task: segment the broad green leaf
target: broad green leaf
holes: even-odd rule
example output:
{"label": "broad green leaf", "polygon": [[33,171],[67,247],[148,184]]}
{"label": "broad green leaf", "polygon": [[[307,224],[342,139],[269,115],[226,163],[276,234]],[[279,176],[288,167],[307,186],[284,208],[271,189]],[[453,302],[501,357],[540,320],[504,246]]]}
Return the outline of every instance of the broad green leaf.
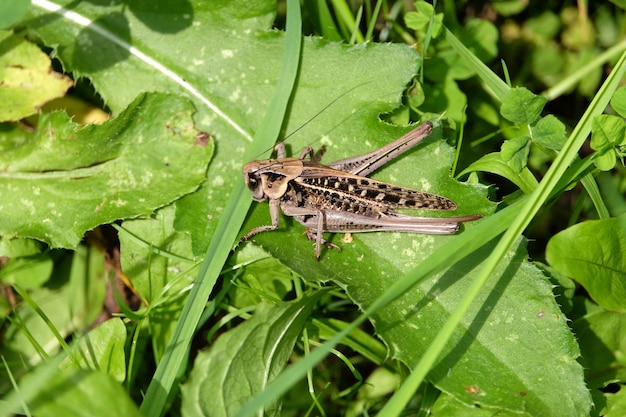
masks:
{"label": "broad green leaf", "polygon": [[624,255],[626,251],[626,214],[615,218],[583,222],[567,229],[553,236],[549,241],[546,252],[547,259],[551,266],[574,279],[584,287],[594,301],[606,309],[618,312],[626,312],[626,259]]}
{"label": "broad green leaf", "polygon": [[504,118],[516,124],[533,124],[538,120],[547,101],[544,97],[535,95],[524,87],[516,87],[511,89],[503,101],[500,112]]}
{"label": "broad green leaf", "polygon": [[67,370],[58,374],[27,406],[34,415],[45,417],[74,416],[142,417],[134,402],[129,398],[126,391],[115,380],[101,372],[80,370]]}
{"label": "broad green leaf", "polygon": [[[478,401],[483,408],[496,409],[505,404],[505,408],[517,412],[532,409],[528,415],[551,414],[562,408],[562,388],[566,385],[572,413],[577,409],[586,410],[589,405],[581,367],[576,363],[577,345],[567,326],[567,321],[552,297],[551,285],[537,269],[525,262],[526,252],[521,246],[516,253],[508,256],[483,291],[476,309],[466,316],[465,326],[456,334],[448,353],[428,378],[437,386],[465,403],[472,404]],[[410,265],[415,265],[443,241],[454,237],[432,237],[424,242],[419,235],[411,236],[412,244],[403,244],[400,234],[384,233],[368,235],[354,235],[351,245],[333,241],[343,246],[343,253],[328,252],[318,264],[309,245],[310,258],[298,256],[307,247],[297,248],[282,244],[267,244],[267,248],[291,267],[308,277],[323,280],[331,278],[345,289],[352,300],[365,308],[396,281]],[[413,289],[374,318],[376,332],[392,350],[392,356],[410,365],[414,364],[467,289],[480,265],[478,261],[490,253],[493,246],[489,245],[470,259],[452,266],[445,273]],[[537,367],[550,369],[555,379],[539,381],[532,377]],[[476,384],[481,390],[480,398],[463,387]],[[492,386],[494,371],[502,381],[497,388]],[[367,251],[365,244],[376,245],[379,253]],[[339,269],[336,265],[349,265],[350,269]],[[395,251],[395,255],[381,255]],[[563,359],[555,363],[555,356]],[[292,244],[300,246],[296,239]],[[520,320],[511,319],[512,314]],[[530,367],[521,364],[533,363]]]}
{"label": "broad green leaf", "polygon": [[108,375],[119,383],[123,382],[126,376],[125,355],[124,348],[126,340],[126,328],[120,318],[112,318],[107,320],[88,333],[82,336],[77,342],[72,351],[72,358],[68,358],[61,364],[60,369],[64,370],[69,369],[90,369],[99,371]]}
{"label": "broad green leaf", "polygon": [[[500,264],[483,290],[440,356],[440,360],[430,373],[428,379],[439,388],[467,406],[478,404],[482,408],[500,412],[521,413],[529,416],[545,414],[583,415],[589,404],[587,390],[583,381],[582,367],[575,361],[579,354],[576,341],[566,325],[567,319],[561,312],[553,297],[551,285],[535,267],[527,263],[525,245],[519,245]],[[472,280],[482,267],[475,259],[483,259],[493,250],[493,244],[488,244],[469,259],[454,265],[439,278],[428,282],[411,291],[383,312],[375,321],[377,332],[391,349],[393,355],[411,366],[415,365],[447,316],[469,288]],[[550,376],[540,380],[534,377],[537,368],[547,369]],[[498,375],[499,384],[493,384],[493,375]]]}
{"label": "broad green leaf", "polygon": [[604,388],[609,384],[624,381],[626,377],[626,360],[624,354],[626,350],[626,314],[607,311],[599,311],[587,315],[575,321],[572,326],[580,345],[581,351],[581,363],[584,367],[587,376],[586,380],[592,388]]}
{"label": "broad green leaf", "polygon": [[146,215],[197,188],[205,177],[206,166],[213,150],[212,142],[205,143],[198,139],[191,118],[193,107],[188,101],[168,95],[156,94],[141,96],[115,119],[101,125],[77,129],[63,112],[42,116],[35,136],[24,134],[23,141],[0,139],[3,151],[0,155],[0,205],[3,215],[0,219],[0,235],[6,237],[16,236],[34,238],[48,243],[53,247],[75,247],[86,231],[98,225],[119,219]]}
{"label": "broad green leaf", "polygon": [[[494,413],[494,410],[482,408],[478,406],[473,407],[459,402],[451,395],[450,395],[445,392],[438,396],[436,402],[432,408],[432,414],[440,416],[452,416],[463,417],[467,416],[474,417],[493,417]],[[482,393],[476,385],[469,385],[464,387],[467,392],[472,393],[477,397],[480,397]],[[500,417],[515,417],[520,414],[507,411],[507,410],[500,409],[495,412]]]}
{"label": "broad green leaf", "polygon": [[543,116],[531,129],[532,133],[532,141],[548,149],[559,150],[563,147],[566,139],[566,134],[565,125],[552,115]]}
{"label": "broad green leaf", "polygon": [[[292,302],[284,302],[273,306],[263,303],[257,308],[252,318],[233,329],[221,335],[209,350],[198,355],[188,381],[182,386],[183,400],[183,413],[186,417],[197,416],[227,416],[234,415],[244,402],[260,391],[283,369],[304,326],[311,310],[324,291],[317,291]],[[267,410],[268,415],[279,415],[277,407]]]}
{"label": "broad green leaf", "polygon": [[[36,113],[43,104],[55,98],[63,96],[68,89],[73,85],[69,77],[52,72],[50,58],[35,45],[27,41],[23,37],[4,31],[0,31],[0,91],[0,115],[0,121],[15,121]],[[12,2],[3,2],[4,5]]]}
{"label": "broad green leaf", "polygon": [[19,22],[26,14],[30,6],[30,0],[13,0],[13,1],[0,2],[0,29],[7,29],[13,26]]}

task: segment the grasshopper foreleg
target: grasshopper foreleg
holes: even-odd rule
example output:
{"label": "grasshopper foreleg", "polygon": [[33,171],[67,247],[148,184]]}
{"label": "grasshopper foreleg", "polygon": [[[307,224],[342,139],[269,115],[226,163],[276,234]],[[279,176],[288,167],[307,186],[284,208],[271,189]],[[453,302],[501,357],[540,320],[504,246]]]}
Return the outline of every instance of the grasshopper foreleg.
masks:
{"label": "grasshopper foreleg", "polygon": [[267,231],[276,230],[279,225],[279,214],[280,200],[276,199],[269,200],[270,214],[272,223],[271,225],[261,226],[254,228],[240,239],[241,242],[249,240],[250,238],[259,233]]}

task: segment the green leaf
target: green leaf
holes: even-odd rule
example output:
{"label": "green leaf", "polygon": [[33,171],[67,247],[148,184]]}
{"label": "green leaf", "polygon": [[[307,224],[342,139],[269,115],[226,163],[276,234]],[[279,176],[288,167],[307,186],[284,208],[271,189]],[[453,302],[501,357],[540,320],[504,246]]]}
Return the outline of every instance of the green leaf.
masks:
{"label": "green leaf", "polygon": [[611,0],[612,3],[618,6],[623,9],[626,9],[626,0]]}
{"label": "green leaf", "polygon": [[600,311],[585,315],[571,324],[580,344],[582,354],[580,360],[587,376],[586,380],[591,388],[603,388],[612,383],[619,383],[626,380],[626,364],[623,354],[626,350],[626,315],[608,311]]}
{"label": "green leaf", "polygon": [[92,246],[89,247],[81,245],[73,253],[71,268],[69,272],[69,284],[68,288],[70,301],[69,304],[70,312],[76,326],[81,329],[86,328],[94,323],[98,317],[102,312],[107,290],[108,279],[105,269],[105,256],[102,250]]}
{"label": "green leaf", "polygon": [[[434,10],[432,5],[424,1],[415,1],[416,12],[407,12],[404,17],[406,26],[414,30],[425,30],[429,24]],[[435,38],[439,36],[443,27],[442,23],[443,21],[443,13],[436,13],[434,17],[434,25],[432,31],[432,37]]]}
{"label": "green leaf", "polygon": [[[209,350],[198,355],[188,381],[182,386],[183,402],[183,413],[187,416],[227,416],[234,415],[244,402],[263,389],[284,367],[291,354],[295,343],[298,339],[311,310],[324,291],[310,293],[295,302],[285,302],[272,306],[263,303],[259,305],[252,318],[233,329],[221,335]],[[266,412],[270,415],[276,415],[279,408],[272,407]]]}
{"label": "green leaf", "polygon": [[72,351],[72,358],[66,358],[59,368],[63,370],[70,369],[91,369],[100,371],[110,376],[119,383],[123,382],[126,376],[125,356],[126,328],[121,319],[114,317],[102,323],[94,329],[80,338]]}
{"label": "green leaf", "polygon": [[19,22],[26,14],[29,10],[31,1],[29,0],[13,0],[13,1],[0,2],[0,29],[7,29],[13,26]]}
{"label": "green leaf", "polygon": [[528,7],[528,3],[522,1],[516,0],[501,0],[503,1],[494,2],[493,4],[494,10],[496,10],[498,14],[505,16],[509,16],[514,15],[520,13]]}
{"label": "green leaf", "polygon": [[531,128],[532,134],[532,141],[548,149],[556,150],[560,150],[563,146],[566,140],[566,132],[565,125],[554,116],[552,114],[547,116],[543,117]]}
{"label": "green leaf", "polygon": [[2,152],[0,156],[0,205],[3,215],[0,219],[0,235],[10,237],[16,236],[35,238],[48,243],[53,247],[75,247],[86,231],[98,225],[121,219],[146,215],[197,188],[205,177],[206,166],[212,154],[213,144],[199,141],[191,119],[193,108],[188,101],[168,95],[155,94],[140,96],[117,118],[101,125],[77,129],[63,112],[42,116],[36,135],[20,142],[0,138]]}
{"label": "green leaf", "polygon": [[[524,244],[520,244],[497,268],[488,283],[466,315],[439,357],[442,358],[430,372],[428,379],[439,388],[467,406],[478,405],[483,409],[500,410],[531,415],[558,414],[557,409],[573,416],[576,410],[588,407],[587,390],[583,383],[582,368],[574,361],[579,354],[576,342],[566,325],[567,320],[554,300],[550,284],[535,267],[525,262],[527,256]],[[377,330],[393,353],[412,366],[419,361],[424,351],[440,328],[434,323],[444,323],[449,313],[468,290],[475,275],[481,268],[475,258],[484,259],[494,247],[489,243],[467,259],[456,264],[437,280],[422,284],[388,308],[383,318],[376,318]],[[537,369],[550,369],[551,381],[544,379],[540,381],[531,377]],[[502,378],[496,387],[488,382],[493,373]],[[470,271],[461,280],[454,271]],[[566,394],[554,385],[569,386]],[[408,322],[408,327],[420,330],[412,332],[399,323]],[[520,361],[525,362],[524,368],[514,365]],[[560,395],[560,401],[553,401],[554,395]],[[472,362],[467,366],[461,364],[466,361]],[[489,301],[497,293],[497,300]],[[550,333],[550,342],[544,339]],[[511,320],[512,314],[519,319]]]}
{"label": "green leaf", "polygon": [[536,188],[538,183],[536,179],[528,168],[523,168],[521,172],[514,170],[511,165],[505,162],[499,152],[497,153],[491,153],[484,156],[477,161],[476,161],[456,176],[460,178],[471,172],[489,172],[503,177],[514,183],[517,186],[526,194],[530,193]]}
{"label": "green leaf", "polygon": [[591,148],[597,151],[605,151],[609,148],[621,145],[626,142],[626,124],[622,118],[612,115],[602,114],[595,118],[594,119],[592,125],[592,136],[590,144]]}
{"label": "green leaf", "polygon": [[597,151],[598,155],[594,161],[594,163],[599,170],[607,171],[613,168],[616,162],[618,147],[626,143],[626,124],[622,118],[612,115],[602,114],[593,119],[592,126],[592,136],[590,144],[591,148]]}
{"label": "green leaf", "polygon": [[[538,300],[545,300],[547,310],[538,311],[537,318],[541,319],[546,315],[554,315],[545,325],[553,325],[556,318],[561,316],[550,292],[551,284],[545,285],[545,278],[539,273],[533,279],[523,278],[513,287],[512,281],[517,280],[517,271],[526,270],[527,264],[522,263],[518,269],[516,265],[524,251],[519,249],[515,256],[509,253],[503,258],[508,261],[515,259],[511,265],[505,269],[501,285],[512,288],[510,292],[488,285],[486,281],[482,281],[480,286],[475,285],[473,271],[469,272],[468,263],[475,265],[493,250],[493,239],[512,222],[517,214],[516,209],[522,205],[516,203],[477,224],[467,224],[463,233],[442,243],[434,241],[434,253],[425,253],[429,248],[415,246],[415,252],[405,254],[396,250],[396,257],[377,258],[372,265],[367,265],[362,255],[355,260],[347,260],[352,269],[343,276],[338,274],[336,265],[344,258],[339,258],[334,262],[324,261],[316,263],[312,259],[311,264],[300,264],[289,252],[284,260],[291,266],[313,271],[316,264],[325,269],[319,272],[319,277],[335,277],[342,287],[346,288],[350,296],[363,308],[370,311],[370,307],[379,313],[385,305],[394,316],[388,317],[385,311],[373,318],[375,325],[387,324],[400,335],[395,351],[408,355],[415,354],[419,359],[425,348],[427,353],[432,349],[426,348],[438,334],[441,323],[423,317],[416,300],[422,300],[420,306],[426,308],[433,306],[429,311],[436,312],[444,310],[452,314],[458,314],[459,305],[469,290],[475,291],[475,295],[482,294],[476,301],[476,309],[488,311],[494,310],[492,304],[477,300],[492,300],[495,294],[499,303],[507,304],[502,297],[517,297],[517,288],[533,286],[535,295],[516,301],[523,304],[527,301],[538,308]],[[539,326],[533,329],[534,318],[530,328],[524,329],[521,333],[538,331],[537,339],[542,341],[539,347],[547,350],[539,353],[537,346],[523,344],[528,350],[512,361],[524,365],[530,356],[550,367],[554,362],[555,352],[549,352],[553,348],[562,350],[558,354],[570,371],[558,370],[568,375],[568,379],[557,378],[560,382],[543,380],[545,387],[535,387],[538,398],[529,414],[554,414],[554,410],[563,410],[562,392],[568,392],[568,402],[571,398],[570,414],[585,415],[590,408],[590,399],[582,377],[582,369],[574,359],[578,354],[576,343],[564,318],[558,320],[557,331],[546,331]],[[453,353],[443,356],[444,361],[436,367],[447,371],[446,376],[436,380],[438,384],[446,384],[446,379],[452,374],[464,375],[468,374],[485,377],[485,384],[491,387],[493,379],[492,374],[487,371],[473,373],[473,366],[484,366],[475,362],[470,358],[460,358]],[[300,362],[287,369],[269,388],[267,394],[270,398],[296,375],[307,368],[299,364],[311,366],[311,361],[304,357]],[[458,291],[453,291],[450,305],[440,308],[438,303],[447,299],[444,294],[448,291],[449,286],[435,287],[441,278],[465,286]],[[465,400],[475,401],[458,382],[443,390]],[[493,399],[483,393],[480,401],[486,407],[493,407],[501,412],[500,402],[505,399],[497,393]],[[504,326],[500,331],[496,330],[493,341],[489,345],[500,343],[510,321],[495,319],[494,323]],[[403,296],[412,307],[407,310],[400,307],[397,311],[389,300],[395,300]],[[518,403],[506,396],[508,406],[518,409],[529,410],[530,403],[523,401]],[[326,343],[311,353],[311,358],[319,359],[330,347]],[[473,320],[461,314],[458,321],[467,319],[475,323],[486,323],[481,315]],[[407,340],[408,333],[416,337],[421,336],[419,348],[413,343],[413,339]],[[520,364],[514,372],[535,372]],[[383,240],[379,245],[379,250],[389,245],[389,240]],[[455,342],[445,342],[444,350],[451,349]],[[412,263],[416,266],[404,276],[402,268],[411,268]],[[481,249],[477,253],[472,246],[477,241]],[[414,388],[410,386],[409,399],[414,395]],[[555,384],[559,385],[559,396],[553,389]],[[489,280],[498,280],[495,274],[490,274]],[[414,374],[424,373],[429,370],[418,369]],[[529,375],[521,379],[537,381]],[[343,332],[331,341],[337,343]],[[568,388],[563,390],[562,381],[567,382]],[[376,252],[365,255],[369,257],[377,257]],[[385,237],[392,238],[389,234],[381,234],[380,239]],[[454,371],[449,368],[456,366],[462,367]],[[510,274],[515,274],[511,281],[507,280]],[[441,273],[436,275],[432,272],[434,268]],[[531,274],[537,273],[536,269],[531,267]],[[355,291],[359,292],[362,297],[355,297]],[[255,409],[251,403],[248,413]],[[345,249],[341,255],[345,256],[349,253]],[[392,265],[391,261],[399,261],[398,265]],[[375,276],[370,280],[363,279],[370,276]],[[477,265],[476,274],[482,266]],[[522,396],[527,396],[528,392],[523,391]],[[459,330],[459,326],[455,325],[453,329]],[[361,319],[352,324],[362,323]],[[352,246],[351,252],[358,249]],[[462,354],[463,348],[456,353]],[[389,347],[395,344],[388,342]],[[260,397],[255,404],[259,405]],[[545,395],[548,390],[553,392]],[[435,358],[442,358],[436,354]],[[288,246],[281,249],[287,250]],[[398,314],[403,318],[398,319]],[[519,376],[512,378],[517,380]],[[538,298],[541,293],[545,294]],[[374,304],[370,305],[372,299]]]}
{"label": "green leaf", "polygon": [[499,35],[497,27],[492,23],[487,20],[481,19],[471,19],[462,29],[460,35],[464,41],[464,45],[472,51],[477,58],[484,62],[488,62],[497,56],[498,50],[497,46]]}
{"label": "green leaf", "polygon": [[460,90],[456,81],[450,77],[446,77],[441,83],[429,84],[423,85],[425,96],[423,106],[431,112],[440,113],[445,113],[447,117],[453,120],[459,121],[463,119],[465,110],[467,106],[467,98],[464,93]]}
{"label": "green leaf", "polygon": [[526,167],[530,148],[530,138],[526,137],[515,137],[504,142],[501,147],[501,158],[510,165],[515,172],[520,172]]}
{"label": "green leaf", "polygon": [[0,238],[0,256],[5,256],[9,258],[14,258],[31,256],[40,253],[44,244],[35,240],[31,239],[13,238],[15,239],[6,239]]}
{"label": "green leaf", "polygon": [[9,285],[17,285],[26,290],[39,287],[49,279],[53,269],[53,259],[47,254],[43,254],[38,256],[24,257],[17,257],[10,259],[0,271],[0,282]]}
{"label": "green leaf", "polygon": [[626,87],[621,87],[615,92],[611,100],[611,105],[612,109],[622,117],[626,117]]}
{"label": "green leaf", "polygon": [[609,171],[614,168],[617,161],[617,157],[615,151],[610,149],[602,153],[598,153],[594,160],[594,164],[599,170],[604,171]]}
{"label": "green leaf", "polygon": [[535,95],[527,89],[522,87],[516,87],[511,89],[503,101],[500,112],[504,118],[516,124],[533,124],[538,120],[547,101],[544,97]]}
{"label": "green leaf", "polygon": [[[613,394],[614,393],[602,393],[603,401],[606,405],[605,409],[602,410],[598,410],[599,414],[605,417],[620,417],[626,414],[626,390],[620,389],[621,390]],[[615,3],[621,5],[622,8],[626,8],[626,1],[616,0],[611,0]]]}
{"label": "green leaf", "polygon": [[[561,28],[561,21],[557,13],[550,10],[546,10],[536,17],[530,17],[525,23],[525,29],[529,32],[527,36],[531,36],[534,38],[539,38],[543,41],[549,41],[557,36]],[[543,47],[534,49],[536,51],[542,50],[545,45],[541,45]]]}
{"label": "green leaf", "polygon": [[[50,58],[35,45],[27,41],[23,37],[4,31],[0,31],[0,91],[0,103],[11,104],[0,106],[0,121],[15,121],[36,113],[43,104],[55,98],[63,96],[73,83],[69,77],[52,72]],[[14,2],[2,2],[3,6]],[[0,11],[0,16],[4,15]]]}
{"label": "green leaf", "polygon": [[546,255],[548,261],[554,268],[571,277],[581,284],[589,293],[593,300],[606,309],[619,312],[626,312],[626,259],[623,255],[626,251],[626,214],[615,218],[584,222],[569,228],[557,234],[551,238],[547,246]]}
{"label": "green leaf", "polygon": [[267,299],[274,300],[282,300],[289,296],[289,292],[294,290],[293,285],[294,273],[256,245],[245,245],[229,260],[229,264],[238,265],[246,265],[242,272],[237,269],[231,279],[236,281],[237,290],[229,294],[231,307],[238,308],[256,305]]}
{"label": "green leaf", "polygon": [[[45,417],[74,416],[143,417],[124,389],[110,377],[101,372],[95,371],[76,370],[61,372],[51,381],[45,387],[28,405],[34,415]],[[114,406],[112,406],[112,399],[115,399]]]}

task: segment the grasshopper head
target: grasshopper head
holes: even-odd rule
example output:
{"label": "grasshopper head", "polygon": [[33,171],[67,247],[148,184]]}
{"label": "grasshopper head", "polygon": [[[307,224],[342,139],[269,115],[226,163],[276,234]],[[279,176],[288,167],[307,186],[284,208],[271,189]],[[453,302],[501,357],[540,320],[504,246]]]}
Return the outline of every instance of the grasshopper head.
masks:
{"label": "grasshopper head", "polygon": [[244,180],[247,186],[251,191],[253,195],[253,200],[258,201],[263,201],[267,199],[267,196],[264,191],[262,182],[261,177],[260,165],[258,161],[253,161],[246,164],[243,169]]}
{"label": "grasshopper head", "polygon": [[260,161],[253,161],[246,164],[243,169],[244,181],[253,194],[253,200],[260,201],[278,199],[284,195],[288,188],[289,182],[299,176],[303,171],[303,162],[297,158],[284,158],[276,160],[271,159]]}

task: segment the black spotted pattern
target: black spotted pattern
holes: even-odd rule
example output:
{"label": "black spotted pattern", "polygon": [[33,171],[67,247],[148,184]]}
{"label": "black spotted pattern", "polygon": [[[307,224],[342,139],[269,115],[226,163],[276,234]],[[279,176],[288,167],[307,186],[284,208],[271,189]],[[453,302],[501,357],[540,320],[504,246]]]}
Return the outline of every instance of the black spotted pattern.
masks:
{"label": "black spotted pattern", "polygon": [[336,210],[377,217],[386,214],[391,213],[393,208],[407,208],[441,210],[455,210],[456,204],[447,198],[433,194],[401,187],[365,178],[327,176],[329,177],[299,177],[291,181],[288,190],[283,197],[284,202],[288,200],[295,202],[298,207],[309,207],[321,210]]}

